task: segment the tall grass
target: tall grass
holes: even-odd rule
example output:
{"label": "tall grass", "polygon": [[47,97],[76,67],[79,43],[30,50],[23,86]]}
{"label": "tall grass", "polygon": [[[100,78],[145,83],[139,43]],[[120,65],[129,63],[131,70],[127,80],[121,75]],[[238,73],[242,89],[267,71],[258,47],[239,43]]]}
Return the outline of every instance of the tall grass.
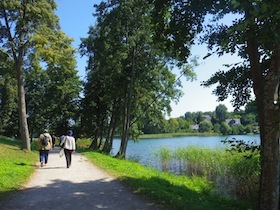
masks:
{"label": "tall grass", "polygon": [[21,150],[21,141],[0,136],[0,176],[0,200],[7,196],[11,192],[20,188],[28,179],[35,169],[35,164],[38,159],[38,153],[24,150]]}
{"label": "tall grass", "polygon": [[236,152],[230,151],[223,149],[212,149],[205,147],[189,146],[184,148],[178,148],[173,150],[165,148],[160,148],[157,152],[156,158],[157,157],[162,166],[162,171],[172,171],[173,173],[185,175],[191,177],[195,176],[204,177],[209,181],[213,182],[215,186],[215,192],[226,197],[241,199],[255,200],[257,195],[257,191],[259,183],[260,169],[260,157],[258,152],[254,153],[250,151]]}

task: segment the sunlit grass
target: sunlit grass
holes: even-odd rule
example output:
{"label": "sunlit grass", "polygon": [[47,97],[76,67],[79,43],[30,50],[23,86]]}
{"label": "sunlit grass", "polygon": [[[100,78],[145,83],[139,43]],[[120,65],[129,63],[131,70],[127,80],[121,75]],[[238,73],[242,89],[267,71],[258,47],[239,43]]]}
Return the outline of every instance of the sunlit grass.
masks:
{"label": "sunlit grass", "polygon": [[134,191],[140,193],[169,209],[216,209],[252,209],[249,204],[243,201],[238,201],[217,196],[213,192],[214,186],[212,182],[208,181],[203,177],[197,177],[177,176],[171,173],[160,172],[154,169],[145,167],[138,163],[126,160],[122,160],[85,149],[83,149],[82,153],[90,159],[93,163],[106,170],[110,174],[111,174],[123,182]]}
{"label": "sunlit grass", "polygon": [[21,143],[19,140],[15,140],[8,138],[0,136],[0,176],[0,199],[7,195],[11,191],[19,189],[28,179],[35,169],[35,163],[38,158],[38,154],[34,152],[23,150],[21,150]]}

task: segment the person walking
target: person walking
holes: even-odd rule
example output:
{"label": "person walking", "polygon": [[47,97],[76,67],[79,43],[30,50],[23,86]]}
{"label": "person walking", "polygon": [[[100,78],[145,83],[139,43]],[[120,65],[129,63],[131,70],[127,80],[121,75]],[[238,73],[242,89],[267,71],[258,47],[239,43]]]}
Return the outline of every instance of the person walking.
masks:
{"label": "person walking", "polygon": [[66,165],[68,169],[71,165],[72,157],[72,153],[76,150],[76,146],[75,139],[73,136],[73,131],[71,130],[70,129],[67,133],[67,134],[62,140],[60,145],[63,149],[64,147],[64,153],[66,160]]}
{"label": "person walking", "polygon": [[52,150],[52,138],[50,134],[49,134],[47,129],[45,129],[43,134],[40,134],[39,140],[38,140],[37,144],[37,148],[39,151],[39,159],[41,166],[42,168],[45,163],[46,166],[48,162],[49,150]]}
{"label": "person walking", "polygon": [[56,138],[56,137],[53,133],[52,136],[52,146],[53,150],[55,148]]}

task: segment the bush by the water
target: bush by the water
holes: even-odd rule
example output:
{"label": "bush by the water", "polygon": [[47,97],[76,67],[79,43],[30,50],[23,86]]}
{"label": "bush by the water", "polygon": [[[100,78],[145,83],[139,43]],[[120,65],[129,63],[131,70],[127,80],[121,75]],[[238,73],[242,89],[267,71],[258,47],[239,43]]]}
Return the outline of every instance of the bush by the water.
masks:
{"label": "bush by the water", "polygon": [[205,147],[190,146],[183,148],[172,149],[164,148],[160,148],[157,152],[158,161],[161,163],[161,171],[170,171],[174,173],[189,176],[195,176],[204,177],[208,180],[214,183],[216,193],[228,197],[239,199],[255,200],[258,193],[260,170],[260,157],[259,150],[255,146],[246,144],[243,141],[231,140],[226,148],[219,148],[213,149]]}

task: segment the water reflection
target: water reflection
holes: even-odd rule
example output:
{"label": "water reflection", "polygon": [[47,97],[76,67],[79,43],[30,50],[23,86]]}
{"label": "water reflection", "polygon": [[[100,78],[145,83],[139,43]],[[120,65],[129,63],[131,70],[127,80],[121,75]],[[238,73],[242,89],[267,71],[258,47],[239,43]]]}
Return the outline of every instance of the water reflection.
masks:
{"label": "water reflection", "polygon": [[[230,136],[196,136],[180,137],[157,139],[144,139],[137,142],[130,140],[128,143],[126,156],[127,158],[140,163],[144,165],[153,167],[157,169],[161,169],[161,167],[157,161],[156,152],[162,147],[171,149],[175,149],[188,146],[193,145],[212,148],[220,148],[225,146],[221,141],[227,139],[232,139],[234,138],[239,140],[243,140],[246,142],[253,142],[256,144],[260,143],[260,135],[232,135]],[[112,153],[114,156],[118,152],[120,144],[120,139],[114,139],[113,145],[113,149]]]}

